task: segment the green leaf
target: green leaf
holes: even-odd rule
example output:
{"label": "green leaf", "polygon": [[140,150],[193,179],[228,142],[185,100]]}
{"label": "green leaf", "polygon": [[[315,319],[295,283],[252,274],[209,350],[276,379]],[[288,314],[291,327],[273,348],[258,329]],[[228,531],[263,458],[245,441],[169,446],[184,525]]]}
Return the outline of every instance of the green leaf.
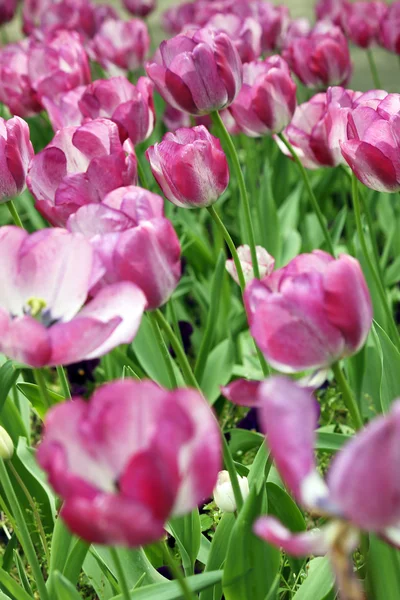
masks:
{"label": "green leaf", "polygon": [[337,433],[333,433],[321,431],[317,431],[317,437],[315,447],[316,451],[317,450],[328,452],[336,452],[341,449],[344,444],[351,440],[352,436]]}
{"label": "green leaf", "polygon": [[381,349],[382,369],[381,390],[381,407],[383,412],[387,412],[389,409],[394,399],[400,396],[400,380],[399,376],[400,370],[400,353],[391,341],[384,330],[380,327],[378,323],[374,323],[374,330],[378,337]]}
{"label": "green leaf", "polygon": [[255,485],[253,486],[247,499],[239,514],[231,534],[224,570],[223,583],[224,596],[226,600],[264,600],[272,586],[279,569],[280,561],[280,554],[278,550],[254,535],[252,528],[256,518],[266,512],[267,507],[265,485],[258,493]]}
{"label": "green leaf", "polygon": [[369,597],[375,600],[398,600],[400,597],[400,552],[396,549],[388,545],[375,536],[371,535],[367,563],[367,581],[371,593]]}
{"label": "green leaf", "polygon": [[24,589],[19,586],[16,582],[7,572],[0,568],[0,584],[17,600],[32,600],[32,598]]}
{"label": "green leaf", "polygon": [[65,525],[61,518],[58,517],[55,522],[52,539],[50,558],[50,572],[57,570],[61,572],[65,566],[70,550],[72,540],[74,536],[70,532]]}
{"label": "green leaf", "polygon": [[70,547],[70,551],[65,566],[63,570],[63,574],[71,583],[76,584],[79,578],[82,569],[83,563],[88,552],[90,545],[85,541],[79,538],[75,538],[72,543]]}
{"label": "green leaf", "polygon": [[[156,570],[148,559],[145,553],[142,549],[133,549],[117,548],[118,555],[124,571],[128,586],[131,590],[135,586],[144,573],[147,574],[144,581],[146,585],[162,582],[166,580]],[[115,579],[118,579],[114,564],[108,548],[103,546],[95,546],[94,549],[98,558],[105,564],[108,571],[112,574]]]}
{"label": "green leaf", "polygon": [[[131,596],[132,600],[182,600],[182,591],[178,582],[172,580],[171,582],[158,584],[142,587],[140,589],[132,591]],[[221,571],[212,571],[214,572],[204,573],[186,578],[186,581],[190,589],[194,592],[199,592],[210,587],[214,586],[221,581],[223,572]],[[119,595],[114,597],[110,600],[123,600],[122,596]]]}
{"label": "green leaf", "polygon": [[20,374],[20,370],[15,368],[12,361],[8,361],[4,363],[0,369],[0,414],[1,414],[6,400],[9,393],[11,389],[16,382]]}
{"label": "green leaf", "polygon": [[168,524],[170,530],[178,545],[181,554],[182,562],[186,576],[194,573],[194,566],[200,547],[201,529],[199,513],[197,508],[192,512],[180,517],[175,518],[170,520]]}
{"label": "green leaf", "polygon": [[214,404],[220,395],[220,387],[227,384],[231,377],[234,364],[234,347],[233,343],[230,339],[226,339],[215,347],[209,355],[206,364],[204,375],[201,381],[201,389],[211,405]]}
{"label": "green leaf", "polygon": [[56,592],[57,600],[82,600],[81,596],[78,592],[73,584],[68,581],[58,570],[53,573],[53,585]]}
{"label": "green leaf", "polygon": [[308,575],[294,596],[292,600],[323,600],[330,592],[334,586],[334,580],[328,556],[323,558],[315,558],[308,563]]}
{"label": "green leaf", "polygon": [[[235,523],[235,519],[234,514],[224,513],[217,527],[214,535],[212,541],[210,552],[206,566],[205,572],[210,572],[222,568],[226,557],[231,533]],[[218,584],[212,589],[203,590],[200,595],[200,600],[217,600],[222,597],[222,586]]]}
{"label": "green leaf", "polygon": [[232,456],[235,457],[239,454],[241,455],[254,448],[258,448],[265,438],[262,434],[256,432],[238,428],[236,429],[232,429],[227,431],[230,436],[229,445],[231,452]]}
{"label": "green leaf", "polygon": [[161,385],[168,388],[170,384],[169,376],[163,355],[157,343],[150,320],[146,314],[141,322],[139,330],[131,346],[135,354],[140,365],[148,376]]}
{"label": "green leaf", "polygon": [[[36,384],[22,382],[17,384],[18,389],[31,403],[33,407],[37,412],[41,419],[43,419],[48,409],[44,404],[42,398],[39,388]],[[62,402],[65,400],[64,397],[47,388],[47,392],[52,404],[57,404]]]}
{"label": "green leaf", "polygon": [[28,594],[33,598],[33,595],[25,569],[24,565],[19,554],[17,550],[14,550],[14,561],[18,572],[19,578],[23,587]]}

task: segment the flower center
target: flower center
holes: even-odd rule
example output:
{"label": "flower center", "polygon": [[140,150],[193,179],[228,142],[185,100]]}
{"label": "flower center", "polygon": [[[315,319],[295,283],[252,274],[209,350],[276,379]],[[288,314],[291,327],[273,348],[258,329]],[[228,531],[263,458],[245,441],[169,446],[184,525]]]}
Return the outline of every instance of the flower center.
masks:
{"label": "flower center", "polygon": [[40,320],[43,310],[46,308],[47,304],[43,298],[32,297],[27,300],[24,310],[25,314],[28,314],[34,318]]}

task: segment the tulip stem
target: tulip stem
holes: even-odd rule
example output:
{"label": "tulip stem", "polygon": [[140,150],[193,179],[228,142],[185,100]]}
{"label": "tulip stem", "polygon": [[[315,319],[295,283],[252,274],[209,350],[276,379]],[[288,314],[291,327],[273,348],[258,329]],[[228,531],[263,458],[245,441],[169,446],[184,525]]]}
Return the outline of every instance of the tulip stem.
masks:
{"label": "tulip stem", "polygon": [[31,568],[33,577],[37,587],[38,595],[41,600],[49,600],[49,596],[37,556],[24,516],[13,487],[4,461],[0,459],[0,479],[3,487],[7,502],[10,508],[16,524],[15,532],[25,553],[28,562]]}
{"label": "tulip stem", "polygon": [[60,365],[56,367],[56,368],[59,380],[63,394],[65,399],[69,399],[71,398],[71,394],[69,385],[67,377],[64,369],[62,365]]}
{"label": "tulip stem", "polygon": [[335,256],[335,253],[332,241],[327,227],[325,223],[323,214],[320,208],[311,186],[306,170],[299,158],[295,150],[291,144],[281,132],[278,136],[279,138],[288,150],[293,158],[299,169],[310,200],[314,211],[319,223],[322,232],[324,236],[327,247],[332,256]]}
{"label": "tulip stem", "polygon": [[368,48],[366,52],[373,81],[373,83],[376,89],[381,89],[381,85],[375,60],[373,53],[371,49],[372,48]]}
{"label": "tulip stem", "polygon": [[163,356],[164,362],[167,370],[171,388],[173,389],[178,387],[178,385],[175,373],[173,364],[173,360],[161,332],[155,313],[149,313],[149,316],[155,337],[157,341],[159,347]]}
{"label": "tulip stem", "polygon": [[336,381],[341,391],[344,402],[351,416],[354,428],[357,430],[361,429],[363,426],[363,421],[360,412],[359,408],[354,397],[347,381],[339,364],[340,363],[335,363],[332,367],[333,372],[335,376]]}
{"label": "tulip stem", "polygon": [[150,184],[147,177],[145,170],[142,164],[141,159],[140,160],[138,156],[137,161],[137,168],[140,185],[144,188],[150,190]]}
{"label": "tulip stem", "polygon": [[358,180],[354,174],[352,176],[352,197],[356,223],[357,232],[363,254],[369,270],[374,281],[377,291],[379,294],[383,308],[387,318],[388,324],[392,332],[392,341],[400,351],[400,335],[393,318],[392,312],[389,305],[384,286],[374,266],[370,257],[365,237],[361,219],[361,210],[358,187]]}
{"label": "tulip stem", "polygon": [[110,553],[116,570],[118,582],[120,587],[123,600],[131,600],[131,596],[125,575],[118,553],[116,547],[109,547]]}
{"label": "tulip stem", "polygon": [[230,450],[228,443],[225,436],[223,432],[221,432],[222,443],[223,449],[223,458],[225,467],[229,474],[235,501],[236,505],[236,509],[238,513],[239,513],[243,506],[243,499],[242,494],[239,483],[238,475],[236,469]]}
{"label": "tulip stem", "polygon": [[187,582],[183,574],[169,548],[166,542],[160,542],[160,546],[163,554],[164,560],[166,564],[170,569],[174,577],[178,582],[181,588],[184,600],[195,600],[196,597],[189,587]]}
{"label": "tulip stem", "polygon": [[244,178],[239,159],[236,149],[230,135],[227,130],[223,121],[217,111],[214,111],[211,115],[214,124],[218,128],[221,139],[230,157],[237,180],[244,211],[246,233],[250,249],[253,269],[255,277],[259,279],[260,275],[256,250],[254,231],[252,221],[250,205]]}
{"label": "tulip stem", "polygon": [[50,408],[51,402],[49,394],[46,385],[45,379],[41,370],[39,369],[34,369],[33,371],[37,386],[38,386],[41,398],[46,409]]}
{"label": "tulip stem", "polygon": [[18,213],[12,200],[9,200],[6,204],[9,211],[13,219],[15,225],[23,229],[24,227]]}
{"label": "tulip stem", "polygon": [[242,268],[238,254],[234,243],[229,233],[215,209],[214,206],[208,206],[207,209],[210,215],[219,229],[224,238],[232,256],[236,269],[238,275],[239,283],[242,292],[243,294],[246,285],[244,276]]}

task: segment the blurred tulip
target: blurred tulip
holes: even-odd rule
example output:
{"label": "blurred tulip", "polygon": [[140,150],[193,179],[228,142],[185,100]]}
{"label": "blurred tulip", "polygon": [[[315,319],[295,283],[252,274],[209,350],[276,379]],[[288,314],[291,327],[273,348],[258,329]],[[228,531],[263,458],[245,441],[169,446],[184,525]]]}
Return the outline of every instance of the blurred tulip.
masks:
{"label": "blurred tulip", "polygon": [[400,94],[388,94],[379,102],[358,105],[348,116],[347,141],[342,142],[341,147],[343,156],[359,180],[368,187],[381,192],[395,192],[400,190],[400,147],[399,143],[400,137]]}
{"label": "blurred tulip", "polygon": [[349,3],[347,0],[318,0],[316,4],[315,9],[317,20],[327,20],[331,22],[336,26],[341,27],[341,21],[343,13]]}
{"label": "blurred tulip", "polygon": [[[224,470],[218,474],[217,483],[213,492],[214,501],[218,508],[223,512],[230,513],[234,513],[237,509],[232,485],[228,471]],[[244,502],[249,494],[249,485],[247,477],[238,477],[239,485],[243,500]]]}
{"label": "blurred tulip", "polygon": [[352,68],[347,41],[340,29],[326,22],[319,22],[307,36],[294,38],[285,46],[283,57],[288,63],[290,67],[303,84],[311,88],[326,87],[330,85],[340,85],[346,83],[350,77]]}
{"label": "blurred tulip", "polygon": [[245,293],[245,304],[251,333],[270,364],[275,368],[283,372],[298,372],[309,369],[327,367],[342,358],[358,352],[365,342],[372,322],[372,307],[370,295],[358,261],[350,256],[342,255],[337,259],[322,251],[317,250],[309,254],[302,254],[293,259],[289,264],[261,280],[254,280],[248,284]]}
{"label": "blurred tulip", "polygon": [[272,133],[280,133],[289,123],[294,113],[296,106],[296,85],[290,75],[290,71],[286,62],[280,56],[274,56],[266,59],[248,63],[243,66],[243,85],[236,99],[231,105],[229,109],[240,129],[248,136],[255,137]]}
{"label": "blurred tulip", "polygon": [[28,73],[28,50],[30,41],[26,39],[18,43],[8,45],[0,49],[0,102],[3,102],[9,109],[12,114],[22,117],[30,117],[40,112],[42,108],[35,91],[32,87]]}
{"label": "blurred tulip", "polygon": [[252,15],[257,21],[261,25],[262,31],[261,47],[263,53],[272,51],[281,47],[283,38],[289,23],[289,10],[286,6],[280,5],[276,6],[269,2],[263,1],[256,1],[249,4],[249,8]]}
{"label": "blurred tulip", "polygon": [[12,440],[10,436],[6,430],[0,425],[0,458],[3,460],[7,460],[11,459],[14,453],[14,445]]}
{"label": "blurred tulip", "polygon": [[212,412],[206,401],[197,391],[189,389],[167,390],[150,381],[125,380],[105,384],[95,392],[88,403],[80,398],[54,407],[47,416],[44,440],[38,449],[38,462],[48,474],[50,483],[64,500],[61,516],[71,530],[88,542],[135,547],[151,543],[163,537],[165,522],[171,517],[189,513],[211,494],[221,465],[220,431]]}
{"label": "blurred tulip", "polygon": [[[238,246],[237,251],[242,268],[244,277],[246,282],[247,283],[254,279],[254,274],[251,257],[250,247],[248,245]],[[256,246],[257,259],[261,278],[269,275],[274,271],[275,260],[262,246]],[[226,268],[228,272],[237,284],[239,285],[239,280],[236,268],[232,259],[226,260]]]}
{"label": "blurred tulip", "polygon": [[134,71],[141,67],[148,52],[150,45],[150,39],[146,25],[141,19],[132,19],[128,21],[124,21],[117,19],[108,19],[101,25],[99,30],[89,45],[90,53],[92,58],[100,63],[103,68],[113,74],[121,74],[121,71]]}
{"label": "blurred tulip", "polygon": [[50,122],[55,132],[65,127],[70,127],[82,125],[84,118],[79,108],[79,102],[87,86],[79,86],[67,92],[61,93],[53,97],[43,96],[41,100],[43,107],[47,111]]}
{"label": "blurred tulip", "polygon": [[68,91],[81,85],[89,83],[91,78],[90,69],[87,55],[81,43],[79,35],[75,32],[61,30],[48,37],[42,42],[35,41],[30,44],[28,51],[28,72],[31,85],[40,98],[46,96],[51,98],[60,93]]}
{"label": "blurred tulip", "polygon": [[242,83],[242,67],[240,58],[236,49],[227,35],[207,29],[200,29],[191,31],[162,42],[152,62],[148,63],[146,67],[147,73],[164,99],[173,107],[195,115],[206,114],[226,107],[233,102],[239,91]]}
{"label": "blurred tulip", "polygon": [[108,284],[123,281],[131,281],[143,290],[147,300],[147,308],[155,309],[167,302],[179,282],[181,271],[179,240],[169,220],[164,217],[163,198],[139,187],[129,186],[117,189],[109,193],[101,204],[93,204],[82,207],[69,218],[67,226],[70,231],[81,234],[90,239],[104,271],[102,279],[96,283],[96,290]]}
{"label": "blurred tulip", "polygon": [[29,163],[34,154],[34,151],[30,139],[30,131],[27,123],[17,116],[7,120],[0,118],[0,203],[5,202],[22,193],[26,186],[26,177]]}
{"label": "blurred tulip", "polygon": [[373,43],[378,42],[379,36],[379,29],[381,20],[385,17],[387,7],[384,2],[376,1],[358,1],[354,2],[347,2],[343,7],[341,20],[342,28],[351,41],[358,46],[365,48],[370,47]]}
{"label": "blurred tulip", "polygon": [[261,26],[254,18],[250,17],[243,19],[234,14],[229,14],[217,13],[206,23],[205,27],[214,30],[219,33],[223,33],[227,34],[233,43],[237,50],[242,62],[245,63],[257,59],[261,54],[261,46],[262,30]]}
{"label": "blurred tulip", "polygon": [[155,118],[155,112],[153,100],[153,85],[150,80],[145,77],[140,77],[136,85],[131,84],[125,77],[120,76],[105,80],[96,80],[86,88],[78,103],[83,117],[93,119],[100,117],[109,118],[118,125],[122,139],[129,137],[133,144],[137,144],[147,139],[153,131]]}
{"label": "blurred tulip", "polygon": [[36,208],[53,225],[65,226],[68,218],[82,205],[100,201],[111,191],[119,187],[136,183],[137,179],[136,160],[132,144],[127,140],[122,147],[117,126],[108,119],[96,119],[78,127],[69,127],[59,130],[49,145],[35,156],[31,162],[27,180],[28,186],[36,201]]}
{"label": "blurred tulip", "polygon": [[208,206],[216,202],[225,190],[229,181],[229,170],[227,161],[219,140],[210,134],[204,126],[198,126],[191,129],[180,128],[174,133],[167,133],[161,142],[149,147],[146,153],[153,175],[167,199],[178,206],[186,208],[196,208]]}
{"label": "blurred tulip", "polygon": [[12,20],[15,14],[17,8],[18,0],[0,0],[0,26],[3,24],[8,22]]}
{"label": "blurred tulip", "polygon": [[400,54],[400,2],[395,2],[388,7],[386,13],[380,22],[380,34],[379,38],[381,45],[390,51]]}
{"label": "blurred tulip", "polygon": [[118,283],[104,288],[84,307],[89,291],[98,275],[92,247],[82,236],[71,234],[61,229],[44,229],[29,235],[26,231],[16,227],[2,227],[0,231],[0,253],[3,258],[3,267],[0,273],[0,287],[3,291],[0,295],[0,351],[10,358],[37,367],[66,364],[101,356],[120,344],[131,342],[139,326],[146,301],[144,294],[138,287],[129,282]]}
{"label": "blurred tulip", "polygon": [[141,17],[145,17],[149,14],[155,9],[156,5],[156,0],[122,0],[125,7],[132,15]]}
{"label": "blurred tulip", "polygon": [[191,1],[190,1],[170,6],[166,11],[163,12],[162,19],[162,23],[164,28],[168,33],[176,35],[182,31],[184,27],[190,24],[197,24],[196,14],[197,4]]}
{"label": "blurred tulip", "polygon": [[296,18],[298,19],[291,20],[286,28],[285,33],[282,39],[282,48],[286,48],[286,47],[291,45],[293,41],[298,38],[307,38],[310,34],[312,30],[312,26],[310,21],[306,18]]}

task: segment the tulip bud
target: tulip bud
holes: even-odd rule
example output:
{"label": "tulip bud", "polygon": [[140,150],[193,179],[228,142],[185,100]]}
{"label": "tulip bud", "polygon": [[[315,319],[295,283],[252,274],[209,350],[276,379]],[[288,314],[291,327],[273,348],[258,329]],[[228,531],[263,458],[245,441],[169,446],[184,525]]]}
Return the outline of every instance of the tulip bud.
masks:
{"label": "tulip bud", "polygon": [[217,201],[228,185],[229,179],[229,170],[227,160],[218,139],[211,135],[205,127],[201,125],[190,129],[182,128],[173,133],[169,132],[164,137],[162,141],[149,148],[146,153],[153,174],[167,199],[178,206],[188,208],[196,208],[208,206]]}
{"label": "tulip bud", "polygon": [[135,16],[144,17],[153,11],[156,5],[156,0],[122,0],[125,7],[131,14]]}
{"label": "tulip bud", "polygon": [[400,54],[400,2],[396,2],[390,6],[389,6],[385,16],[380,22],[380,42],[383,47],[392,52]]}
{"label": "tulip bud", "polygon": [[4,460],[8,460],[12,458],[14,451],[14,445],[12,440],[10,436],[6,430],[0,425],[0,458]]}
{"label": "tulip bud", "polygon": [[[237,251],[242,268],[246,284],[254,278],[254,272],[251,257],[250,248],[248,245],[244,245],[237,248]],[[274,268],[275,260],[263,247],[257,245],[256,250],[257,257],[260,273],[260,277],[262,278],[271,274]],[[226,268],[228,272],[237,284],[239,284],[239,280],[236,268],[233,259],[226,260]]]}
{"label": "tulip bud", "polygon": [[378,41],[379,33],[379,28],[381,20],[385,17],[387,7],[384,2],[376,1],[369,1],[367,2],[358,1],[346,3],[343,8],[341,20],[341,24],[345,33],[353,43],[362,48],[369,48],[374,42]]}
{"label": "tulip bud", "polygon": [[0,25],[1,25],[12,20],[15,14],[17,7],[17,0],[3,0],[0,4]]}
{"label": "tulip bud", "polygon": [[[213,491],[214,500],[219,509],[223,512],[231,513],[235,512],[237,508],[230,478],[228,471],[224,470],[219,472],[218,477],[217,484]],[[247,478],[238,476],[239,485],[243,500],[246,500],[249,494],[249,486]]]}
{"label": "tulip bud", "polygon": [[37,95],[32,86],[28,74],[28,52],[30,41],[26,39],[20,42],[8,45],[0,49],[0,102],[4,103],[12,114],[22,117],[30,117],[40,112],[42,108],[38,100]]}
{"label": "tulip bud", "polygon": [[30,139],[29,128],[26,122],[19,117],[14,117],[6,121],[0,117],[0,202],[5,202],[22,193],[26,185],[26,176],[29,163],[34,154],[33,148]]}

